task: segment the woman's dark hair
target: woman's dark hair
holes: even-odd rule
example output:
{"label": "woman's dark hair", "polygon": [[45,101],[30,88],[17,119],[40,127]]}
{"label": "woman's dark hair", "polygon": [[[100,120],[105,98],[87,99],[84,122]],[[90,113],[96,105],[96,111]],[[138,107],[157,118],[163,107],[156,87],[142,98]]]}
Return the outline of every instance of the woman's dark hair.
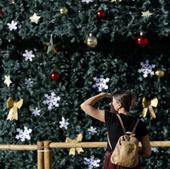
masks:
{"label": "woman's dark hair", "polygon": [[136,98],[134,94],[133,94],[129,91],[117,91],[113,93],[112,94],[112,95],[115,99],[121,103],[122,107],[124,107],[126,111],[128,111],[135,106],[136,100]]}

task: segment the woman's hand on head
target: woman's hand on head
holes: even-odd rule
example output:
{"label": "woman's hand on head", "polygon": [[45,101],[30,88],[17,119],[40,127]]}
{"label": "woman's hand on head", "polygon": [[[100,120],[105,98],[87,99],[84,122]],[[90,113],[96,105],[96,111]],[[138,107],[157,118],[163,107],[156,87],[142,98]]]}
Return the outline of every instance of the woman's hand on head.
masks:
{"label": "woman's hand on head", "polygon": [[95,107],[94,104],[100,100],[104,98],[111,98],[111,94],[110,93],[102,92],[98,94],[94,96],[93,96],[90,98],[84,101],[80,106],[83,111],[87,114],[94,118],[103,122],[105,122],[105,111],[103,110],[101,110]]}

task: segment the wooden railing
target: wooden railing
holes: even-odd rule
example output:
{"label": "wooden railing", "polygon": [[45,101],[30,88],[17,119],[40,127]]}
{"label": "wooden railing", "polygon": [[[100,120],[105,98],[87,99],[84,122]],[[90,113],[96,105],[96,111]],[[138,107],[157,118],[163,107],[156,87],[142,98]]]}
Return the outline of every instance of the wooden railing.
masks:
{"label": "wooden railing", "polygon": [[[62,148],[76,148],[80,147],[85,148],[101,148],[106,147],[107,143],[108,142],[89,142],[71,143],[55,142],[45,141],[38,141],[36,145],[12,145],[0,144],[0,150],[20,151],[37,151],[37,169],[52,169],[52,162],[51,155],[52,155],[50,150],[53,148],[59,149]],[[154,147],[162,147],[170,148],[170,141],[151,141],[151,146]]]}

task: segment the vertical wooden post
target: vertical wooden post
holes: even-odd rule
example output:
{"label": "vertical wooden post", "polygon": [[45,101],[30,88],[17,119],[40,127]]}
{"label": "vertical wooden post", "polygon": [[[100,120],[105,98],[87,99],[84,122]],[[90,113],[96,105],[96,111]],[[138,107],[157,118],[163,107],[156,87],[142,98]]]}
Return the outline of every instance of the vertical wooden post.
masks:
{"label": "vertical wooden post", "polygon": [[50,141],[46,140],[48,141],[44,141],[44,169],[52,169],[51,153],[51,152],[49,148]]}
{"label": "vertical wooden post", "polygon": [[37,169],[44,169],[44,160],[43,147],[43,142],[39,141],[37,143],[38,150],[37,148]]}

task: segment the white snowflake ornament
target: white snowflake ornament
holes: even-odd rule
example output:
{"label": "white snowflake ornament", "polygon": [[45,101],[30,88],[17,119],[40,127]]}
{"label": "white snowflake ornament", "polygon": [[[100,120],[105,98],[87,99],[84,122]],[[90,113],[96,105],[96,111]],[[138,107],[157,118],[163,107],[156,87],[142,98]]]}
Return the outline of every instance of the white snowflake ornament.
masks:
{"label": "white snowflake ornament", "polygon": [[59,103],[61,98],[59,96],[55,96],[57,95],[53,92],[51,92],[51,95],[46,94],[44,95],[45,97],[45,101],[44,99],[43,103],[48,105],[48,110],[53,110],[51,109],[55,108],[59,107]]}
{"label": "white snowflake ornament", "polygon": [[69,123],[67,118],[66,120],[63,116],[62,119],[59,123],[61,125],[58,127],[66,129],[67,130]]}
{"label": "white snowflake ornament", "polygon": [[82,0],[83,3],[85,3],[89,4],[90,2],[94,2],[94,0]]}
{"label": "white snowflake ornament", "polygon": [[122,2],[122,0],[112,0],[110,1],[115,3],[118,2]]}
{"label": "white snowflake ornament", "polygon": [[138,69],[138,72],[143,74],[144,79],[145,78],[149,76],[149,75],[152,76],[154,75],[154,71],[152,70],[157,66],[153,64],[149,64],[149,62],[147,59],[144,64],[143,62],[140,63],[141,67],[142,68]]}
{"label": "white snowflake ornament", "polygon": [[92,134],[96,134],[97,132],[96,127],[95,129],[92,125],[91,127],[87,129],[88,132]]}
{"label": "white snowflake ornament", "polygon": [[26,140],[30,140],[31,138],[30,134],[32,133],[32,129],[29,129],[26,127],[25,126],[23,130],[19,128],[17,128],[17,131],[18,133],[15,138],[18,140],[21,140],[23,142]]}
{"label": "white snowflake ornament", "polygon": [[105,78],[101,75],[99,78],[95,77],[93,79],[95,82],[95,84],[91,87],[95,88],[100,92],[104,90],[108,89],[108,85],[106,84],[111,80],[109,78]]}
{"label": "white snowflake ornament", "polygon": [[8,27],[10,31],[15,30],[17,29],[17,25],[18,23],[13,20],[12,19],[11,23],[7,23]]}
{"label": "white snowflake ornament", "polygon": [[30,107],[30,111],[32,112],[32,115],[36,116],[40,116],[41,110],[37,108],[39,107],[34,108]]}
{"label": "white snowflake ornament", "polygon": [[100,165],[99,164],[101,160],[99,159],[95,159],[94,156],[89,157],[91,158],[84,158],[84,164],[88,166],[88,169],[98,168]]}
{"label": "white snowflake ornament", "polygon": [[35,56],[33,53],[33,51],[31,51],[25,50],[25,53],[23,53],[23,58],[24,56],[25,61],[29,61],[27,60],[32,61]]}
{"label": "white snowflake ornament", "polygon": [[25,80],[25,84],[28,89],[32,87],[33,87],[34,81],[30,78],[26,79]]}

